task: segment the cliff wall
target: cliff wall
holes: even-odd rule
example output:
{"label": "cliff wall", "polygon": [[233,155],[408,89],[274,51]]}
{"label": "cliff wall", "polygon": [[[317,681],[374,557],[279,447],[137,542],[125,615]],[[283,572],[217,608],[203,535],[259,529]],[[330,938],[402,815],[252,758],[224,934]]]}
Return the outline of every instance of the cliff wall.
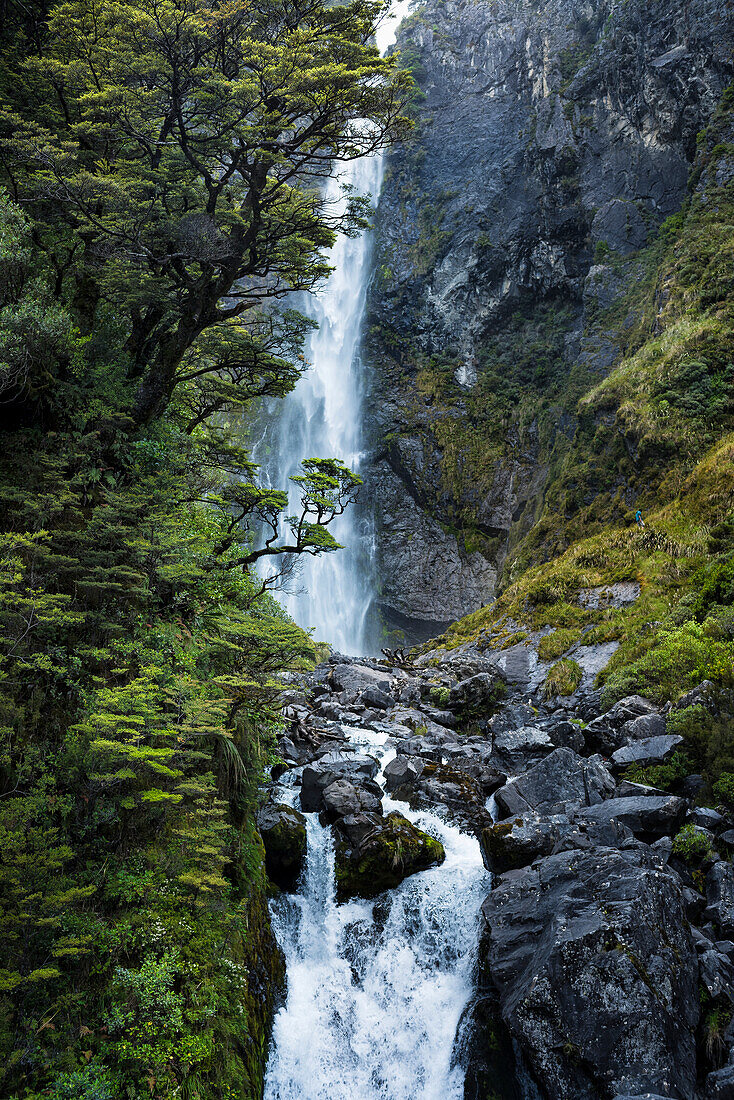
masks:
{"label": "cliff wall", "polygon": [[[579,402],[619,361],[636,320],[628,292],[644,279],[650,243],[685,200],[699,132],[708,123],[733,75],[734,5],[730,0],[547,0],[427,0],[404,24],[397,43],[418,84],[414,138],[391,155],[379,207],[375,239],[375,270],[368,306],[364,351],[373,390],[367,403],[371,451],[367,485],[377,519],[381,611],[387,623],[417,637],[491,601],[523,538],[552,510],[581,513],[592,523],[635,504],[656,474],[609,459],[603,478],[582,478],[556,495],[572,450],[578,451]],[[537,539],[529,553],[541,558],[560,548],[556,539]]]}

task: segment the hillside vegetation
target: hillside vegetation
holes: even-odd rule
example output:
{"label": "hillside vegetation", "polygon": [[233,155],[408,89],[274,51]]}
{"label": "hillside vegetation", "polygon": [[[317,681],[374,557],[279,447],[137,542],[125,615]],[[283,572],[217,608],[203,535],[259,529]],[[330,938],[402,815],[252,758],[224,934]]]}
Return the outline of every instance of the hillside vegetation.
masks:
{"label": "hillside vegetation", "polygon": [[261,1096],[270,1020],[284,978],[282,958],[270,930],[261,842],[254,825],[262,769],[272,756],[282,674],[314,664],[313,641],[286,617],[254,570],[258,558],[271,556],[279,572],[300,556],[338,549],[328,524],[353,496],[359,479],[335,460],[307,460],[296,480],[302,504],[278,532],[288,494],[261,487],[247,453],[229,442],[225,426],[260,396],[287,394],[302,371],[305,319],[277,305],[291,290],[310,290],[328,274],[322,248],[364,224],[364,204],[356,197],[339,219],[320,205],[318,186],[333,162],[375,149],[401,132],[405,80],[372,44],[377,5],[361,0],[336,8],[319,2],[207,4],[206,0],[74,0],[56,5],[5,3],[0,41],[0,893],[0,1095],[17,1100],[210,1100]]}
{"label": "hillside vegetation", "polygon": [[[627,262],[628,290],[610,313],[595,320],[608,331],[614,326],[622,355],[616,367],[577,399],[578,430],[553,458],[552,474],[538,521],[506,565],[499,600],[452,625],[438,644],[451,648],[469,642],[498,649],[526,639],[530,631],[553,628],[540,642],[543,659],[562,657],[579,642],[619,641],[619,648],[597,679],[605,705],[636,691],[660,703],[677,699],[705,679],[716,685],[717,707],[715,715],[698,705],[682,710],[676,720],[689,745],[678,776],[653,775],[663,785],[694,769],[705,772],[709,795],[731,802],[734,786],[734,739],[731,728],[734,694],[734,137],[734,93],[729,91],[699,141],[698,155],[685,208],[664,224],[656,242]],[[640,597],[625,607],[595,609],[585,605],[584,591],[622,581],[639,583]],[[637,506],[644,512],[644,529],[634,523]]]}

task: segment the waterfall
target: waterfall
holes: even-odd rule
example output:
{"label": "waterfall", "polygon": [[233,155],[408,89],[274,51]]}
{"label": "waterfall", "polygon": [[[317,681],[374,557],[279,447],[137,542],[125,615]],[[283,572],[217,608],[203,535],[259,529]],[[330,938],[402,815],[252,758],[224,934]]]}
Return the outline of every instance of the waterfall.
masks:
{"label": "waterfall", "polygon": [[[268,418],[276,417],[272,428],[268,426],[253,456],[261,466],[265,483],[277,488],[291,488],[291,511],[297,508],[298,495],[287,479],[299,472],[302,459],[312,457],[336,457],[358,473],[363,448],[362,425],[363,378],[358,348],[369,274],[369,235],[364,233],[355,238],[339,237],[327,257],[334,272],[320,291],[306,299],[300,309],[319,325],[306,343],[306,359],[311,365],[277,412],[267,409]],[[366,628],[373,597],[372,568],[373,535],[370,516],[352,506],[329,528],[344,549],[304,561],[297,576],[281,594],[281,600],[295,621],[343,653],[362,654],[371,649]],[[377,155],[349,163],[327,185],[325,200],[336,207],[346,202],[343,186],[377,201],[383,175],[383,158]],[[393,43],[397,25],[407,12],[413,0],[398,0],[378,30],[377,43],[382,53]]]}
{"label": "waterfall", "polygon": [[[355,901],[337,906],[334,895],[334,854],[330,828],[322,827],[316,814],[308,815],[307,871],[299,895],[281,895],[272,905],[274,931],[287,959],[287,1002],[276,1016],[264,1100],[463,1100],[464,1068],[454,1057],[457,1028],[471,994],[479,910],[489,888],[477,841],[431,812],[414,812],[386,797],[385,812],[398,810],[420,827],[438,836],[447,851],[444,865],[409,877],[396,889],[371,902]],[[352,729],[352,743],[371,751],[385,763],[394,753],[378,746],[384,735]],[[283,802],[294,791],[277,793]]]}

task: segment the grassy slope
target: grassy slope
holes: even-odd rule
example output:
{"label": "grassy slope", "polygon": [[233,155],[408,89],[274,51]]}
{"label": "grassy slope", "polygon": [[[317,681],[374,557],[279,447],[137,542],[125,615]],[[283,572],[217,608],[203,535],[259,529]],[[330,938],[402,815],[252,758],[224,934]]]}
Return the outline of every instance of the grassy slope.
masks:
{"label": "grassy slope", "polygon": [[[724,734],[731,693],[734,650],[734,225],[734,96],[730,91],[700,141],[699,157],[685,208],[665,225],[658,240],[635,260],[636,279],[615,316],[599,318],[607,329],[615,322],[624,352],[616,369],[578,399],[579,427],[573,443],[558,462],[547,491],[543,513],[508,565],[500,599],[451,626],[440,643],[451,648],[468,641],[495,647],[520,639],[527,629],[549,626],[560,632],[553,656],[561,656],[584,632],[586,641],[619,640],[619,649],[600,678],[605,704],[635,690],[661,701],[674,700],[703,679],[713,680],[719,692],[720,718],[685,712],[679,723],[689,735],[690,764],[703,768],[712,784],[734,771],[734,739]],[[588,610],[578,603],[581,589],[629,579],[640,583],[641,597],[626,609]],[[630,498],[645,511],[646,529],[635,527]]]}

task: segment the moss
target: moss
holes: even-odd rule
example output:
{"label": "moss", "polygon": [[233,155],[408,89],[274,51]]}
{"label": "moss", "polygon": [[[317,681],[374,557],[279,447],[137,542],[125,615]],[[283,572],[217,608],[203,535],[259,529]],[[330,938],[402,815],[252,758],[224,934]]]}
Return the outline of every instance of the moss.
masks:
{"label": "moss", "polygon": [[444,862],[445,852],[440,841],[415,827],[399,813],[390,813],[374,836],[367,838],[358,852],[354,853],[343,839],[337,844],[335,868],[338,900],[342,901],[355,896],[370,898],[397,886],[407,876]]}
{"label": "moss", "polygon": [[546,699],[558,696],[568,696],[574,693],[581,681],[583,673],[578,663],[570,659],[562,659],[551,668],[546,677],[543,688],[543,694]]}
{"label": "moss", "polygon": [[546,661],[554,660],[566,652],[580,640],[581,630],[569,628],[558,628],[541,638],[538,644],[538,655],[541,660]]}

